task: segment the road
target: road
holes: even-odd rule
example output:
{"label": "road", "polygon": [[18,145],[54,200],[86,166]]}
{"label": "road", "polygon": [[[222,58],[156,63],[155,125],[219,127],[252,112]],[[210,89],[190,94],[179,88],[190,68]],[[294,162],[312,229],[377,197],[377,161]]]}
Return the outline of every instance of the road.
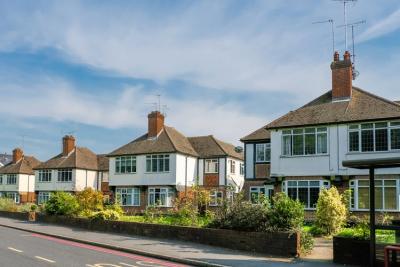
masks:
{"label": "road", "polygon": [[41,266],[84,267],[184,267],[189,265],[179,264],[162,260],[136,255],[84,244],[26,232],[3,227],[0,227],[0,266],[5,267],[25,267],[32,266],[37,267]]}

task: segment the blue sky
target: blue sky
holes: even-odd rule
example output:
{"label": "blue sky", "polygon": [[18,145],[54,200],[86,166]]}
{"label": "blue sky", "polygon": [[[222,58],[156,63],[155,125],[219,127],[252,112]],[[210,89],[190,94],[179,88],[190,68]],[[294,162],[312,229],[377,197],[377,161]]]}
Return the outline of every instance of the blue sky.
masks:
{"label": "blue sky", "polygon": [[[166,122],[188,136],[212,134],[222,139],[239,145],[239,138],[264,125],[273,119],[300,106],[330,89],[331,82],[329,65],[332,58],[329,24],[315,24],[311,22],[333,18],[337,26],[342,23],[342,7],[332,0],[243,1],[0,1],[0,116],[1,120],[0,151],[10,153],[14,147],[23,146],[26,153],[44,160],[60,152],[62,136],[73,131],[79,145],[88,147],[97,153],[107,153],[144,133],[147,126],[147,113],[152,110],[160,93],[162,104],[168,105]],[[349,22],[365,19],[367,23],[356,29],[357,68],[361,73],[354,85],[392,100],[400,99],[399,81],[400,55],[400,3],[396,0],[361,0],[348,6]],[[336,49],[343,53],[343,29],[336,29]]]}

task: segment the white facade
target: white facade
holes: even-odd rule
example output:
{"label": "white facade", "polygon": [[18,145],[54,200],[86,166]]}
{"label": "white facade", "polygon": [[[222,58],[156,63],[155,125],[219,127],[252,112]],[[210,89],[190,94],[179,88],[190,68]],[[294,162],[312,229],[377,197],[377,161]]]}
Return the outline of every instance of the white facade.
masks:
{"label": "white facade", "polygon": [[[349,152],[349,124],[334,124],[336,125],[317,126],[320,127],[327,127],[327,153],[319,155],[287,156],[283,156],[282,133],[282,129],[271,130],[271,176],[279,177],[298,176],[332,176],[341,175],[345,176],[354,175],[368,175],[368,170],[361,170],[343,167],[341,163],[345,160],[357,160],[396,157],[400,157],[400,150],[380,152]],[[400,168],[394,168],[390,169],[377,169],[375,174],[399,174],[400,179]],[[246,157],[250,156],[251,152],[246,150]],[[246,173],[252,171],[247,168]]]}
{"label": "white facade", "polygon": [[7,175],[9,174],[0,174],[1,177],[2,175],[2,181],[0,184],[0,191],[5,192],[34,192],[35,177],[34,175],[22,174],[16,174],[16,183],[14,184],[7,184]]}
{"label": "white facade", "polygon": [[90,188],[97,189],[98,187],[98,173],[97,171],[77,169],[72,169],[72,180],[68,182],[62,182],[58,181],[58,171],[59,170],[55,169],[50,170],[51,174],[51,181],[39,181],[39,170],[35,170],[35,175],[34,179],[35,183],[35,191],[63,191],[70,192],[81,191],[86,188]]}

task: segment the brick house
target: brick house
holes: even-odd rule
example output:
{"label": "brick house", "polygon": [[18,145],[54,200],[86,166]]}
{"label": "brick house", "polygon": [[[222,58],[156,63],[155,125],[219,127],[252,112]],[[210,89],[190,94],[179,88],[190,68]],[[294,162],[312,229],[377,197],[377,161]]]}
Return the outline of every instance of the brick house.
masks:
{"label": "brick house", "polygon": [[[331,65],[332,77],[332,89],[298,109],[292,111],[268,124],[265,128],[270,131],[271,153],[271,177],[277,181],[274,187],[276,191],[286,192],[290,197],[299,199],[305,204],[306,210],[311,211],[315,210],[319,192],[322,188],[334,185],[342,191],[350,188],[352,192],[351,209],[356,212],[368,211],[369,207],[368,198],[368,171],[345,168],[341,165],[343,160],[351,160],[400,156],[400,106],[398,102],[388,100],[370,93],[359,88],[352,86],[353,71],[350,55],[347,51],[341,61],[337,52]],[[400,212],[400,168],[394,169],[381,169],[377,171],[376,192],[376,204],[377,210],[389,212]]]}
{"label": "brick house", "polygon": [[38,204],[44,203],[49,199],[51,192],[62,191],[74,193],[83,190],[86,188],[92,188],[96,190],[107,189],[108,173],[108,159],[103,155],[97,155],[88,148],[76,146],[74,137],[70,135],[65,135],[62,140],[62,152],[54,157],[40,164],[34,168],[35,174],[35,189]]}
{"label": "brick house", "polygon": [[116,200],[127,210],[134,212],[141,212],[148,206],[156,205],[160,207],[169,208],[173,206],[174,199],[180,194],[187,192],[194,185],[203,185],[212,190],[212,201],[216,206],[219,198],[226,197],[226,187],[232,188],[233,192],[238,192],[243,184],[243,175],[241,175],[240,169],[243,163],[241,153],[236,152],[233,145],[220,141],[212,136],[186,137],[175,129],[164,124],[164,115],[156,111],[148,114],[148,132],[140,137],[108,154],[110,161],[109,185],[115,196]]}
{"label": "brick house", "polygon": [[17,148],[13,150],[12,161],[8,163],[4,166],[0,168],[0,197],[5,197],[13,199],[17,203],[35,202],[35,198],[34,187],[35,180],[33,168],[40,164],[39,160],[32,156],[25,156],[21,148]]}

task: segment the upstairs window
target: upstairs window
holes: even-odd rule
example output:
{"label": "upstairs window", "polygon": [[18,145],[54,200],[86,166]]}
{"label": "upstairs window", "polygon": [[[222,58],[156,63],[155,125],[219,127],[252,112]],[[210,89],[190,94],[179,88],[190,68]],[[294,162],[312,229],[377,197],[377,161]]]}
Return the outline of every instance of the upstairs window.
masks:
{"label": "upstairs window", "polygon": [[3,182],[3,175],[0,174],[0,184],[4,183]]}
{"label": "upstairs window", "polygon": [[235,174],[236,170],[235,171],[236,166],[236,162],[233,160],[231,160],[229,161],[230,165],[229,163],[230,167],[230,172],[231,174]]}
{"label": "upstairs window", "polygon": [[219,167],[219,160],[217,159],[206,159],[205,162],[205,173],[218,173]]}
{"label": "upstairs window", "polygon": [[256,144],[256,162],[270,162],[271,151],[270,147],[270,143],[264,143],[262,144]]}
{"label": "upstairs window", "polygon": [[117,157],[115,161],[115,173],[118,174],[132,173],[136,173],[136,157],[134,156],[120,156],[122,157]]}
{"label": "upstairs window", "polygon": [[156,173],[161,172],[169,172],[170,170],[170,157],[167,153],[166,155],[152,155],[146,156],[146,172],[152,172]]}
{"label": "upstairs window", "polygon": [[210,206],[218,206],[222,204],[223,200],[223,192],[221,191],[214,190],[210,192]]}
{"label": "upstairs window", "polygon": [[60,182],[72,182],[72,169],[61,169],[59,170],[58,171],[58,177],[57,181]]}
{"label": "upstairs window", "polygon": [[244,163],[240,163],[240,175],[244,175]]}
{"label": "upstairs window", "polygon": [[52,176],[52,171],[50,170],[39,170],[39,179],[38,177],[39,182],[51,182]]}
{"label": "upstairs window", "polygon": [[7,177],[7,184],[10,185],[15,185],[17,181],[17,175],[15,174],[8,174]]}
{"label": "upstairs window", "polygon": [[400,149],[400,121],[395,122],[387,122],[367,123],[350,125],[348,129],[349,143],[349,152],[378,152],[396,150]]}
{"label": "upstairs window", "polygon": [[328,154],[328,148],[327,127],[318,127],[316,128],[306,128],[302,129],[282,130],[282,154],[285,156],[294,156],[311,155]]}

